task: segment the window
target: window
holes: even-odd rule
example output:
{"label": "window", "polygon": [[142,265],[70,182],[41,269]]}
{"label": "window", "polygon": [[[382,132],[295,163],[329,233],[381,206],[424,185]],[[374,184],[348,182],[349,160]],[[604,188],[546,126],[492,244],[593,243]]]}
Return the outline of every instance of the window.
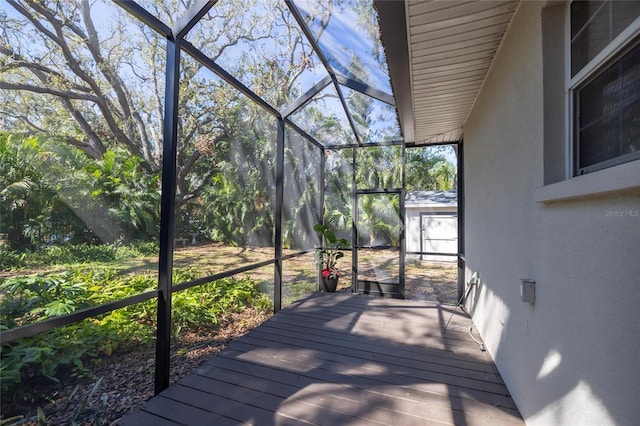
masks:
{"label": "window", "polygon": [[640,2],[634,1],[573,1],[570,6],[570,65],[569,92],[573,121],[571,130],[573,143],[574,175],[583,174],[640,158]]}

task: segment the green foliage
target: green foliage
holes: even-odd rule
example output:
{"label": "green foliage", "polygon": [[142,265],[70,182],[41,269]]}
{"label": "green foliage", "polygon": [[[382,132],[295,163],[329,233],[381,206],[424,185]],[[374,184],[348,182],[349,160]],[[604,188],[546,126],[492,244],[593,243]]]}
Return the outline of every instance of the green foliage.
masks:
{"label": "green foliage", "polygon": [[[350,149],[328,152],[325,169],[325,222],[331,224],[338,235],[349,235],[352,227],[351,196],[351,175],[355,173],[357,189],[396,188],[401,187],[402,152],[399,146],[359,148],[356,154],[356,167],[354,172],[352,163],[353,153]],[[406,191],[427,190],[450,190],[455,186],[456,172],[455,166],[447,161],[447,154],[453,155],[452,147],[426,147],[422,148],[406,148],[405,153],[405,187]],[[395,196],[367,196],[359,197],[360,243],[373,245],[378,241],[390,244],[397,244],[399,228],[399,198]]]}
{"label": "green foliage", "polygon": [[204,195],[204,199],[208,207],[208,221],[217,223],[211,231],[212,240],[230,242],[240,240],[245,230],[244,224],[246,221],[250,195],[242,193],[239,185],[235,180],[226,178],[221,172],[212,179],[213,186],[207,189]]}
{"label": "green foliage", "polygon": [[351,210],[352,196],[351,192],[352,186],[352,175],[354,171],[352,161],[353,149],[344,149],[339,151],[328,151],[325,167],[325,190],[324,194],[325,214],[325,223],[331,223],[335,233],[345,236],[350,235],[352,227],[352,215]]}
{"label": "green foliage", "polygon": [[156,240],[159,233],[159,174],[146,172],[142,167],[142,159],[122,149],[107,150],[100,160],[90,160],[74,148],[62,145],[53,137],[22,137],[0,132],[0,168],[3,172],[0,179],[0,231],[9,250],[23,251],[32,250],[48,245],[65,243],[127,242],[135,240]]}
{"label": "green foliage", "polygon": [[402,187],[402,147],[398,145],[394,146],[378,147],[364,147],[357,150],[356,155],[356,181],[358,189],[393,188],[398,188]]}
{"label": "green foliage", "polygon": [[[90,319],[2,346],[2,392],[6,391],[21,381],[24,376],[41,375],[57,382],[56,376],[69,369],[77,376],[87,374],[86,361],[102,355],[108,355],[117,348],[139,343],[149,343],[153,335],[153,311],[147,302],[138,306],[132,306]],[[154,288],[156,284],[154,278],[127,277],[116,279],[112,271],[97,273],[77,270],[58,275],[11,278],[4,281],[0,286],[0,290],[4,295],[0,303],[0,319],[3,327],[11,328],[74,312],[79,309],[114,300]]]}
{"label": "green foliage", "polygon": [[330,228],[321,223],[314,225],[314,230],[320,234],[324,239],[326,247],[317,249],[316,254],[317,260],[322,269],[330,271],[330,276],[333,278],[338,276],[336,265],[338,260],[344,256],[344,252],[340,250],[348,247],[348,242],[345,238],[338,239]]}
{"label": "green foliage", "polygon": [[284,196],[283,201],[283,243],[286,248],[307,249],[320,245],[316,234],[311,231],[313,224],[321,220],[322,201],[320,197],[321,177],[320,168],[322,164],[321,157],[324,153],[301,139],[289,134],[285,141],[285,159],[283,187]]}
{"label": "green foliage", "polygon": [[0,190],[0,234],[5,234],[5,241],[9,249],[18,250],[24,250],[34,247],[37,243],[41,222],[47,211],[53,211],[55,203],[51,200],[52,186],[47,180],[43,173],[43,165],[48,161],[40,156],[37,138],[14,138],[5,132],[0,132]]}
{"label": "green foliage", "polygon": [[[0,99],[12,113],[5,127],[16,134],[33,133],[50,135],[57,142],[47,149],[60,167],[45,170],[56,172],[56,196],[77,216],[72,238],[74,242],[108,242],[156,238],[159,213],[158,175],[161,170],[165,44],[162,37],[111,2],[84,8],[78,2],[35,5],[24,3],[0,17],[3,25],[2,43],[6,48],[0,54],[7,67],[0,80],[21,87],[0,92]],[[182,77],[178,122],[176,217],[180,233],[189,231],[187,215],[197,211],[193,219],[199,223],[198,230],[210,238],[236,244],[271,245],[273,230],[272,190],[275,129],[275,120],[226,82],[212,80],[197,62],[186,56],[181,63]],[[224,38],[218,55],[245,39],[266,40],[287,50],[292,46],[305,50],[298,32],[285,30],[272,33],[270,19],[255,12],[256,7],[246,4],[225,3],[216,9],[216,19],[202,17],[203,30],[193,35],[192,43],[207,45]],[[236,55],[233,71],[254,78],[258,92],[276,105],[285,105],[302,94],[297,83],[304,70],[315,66],[306,55],[287,55],[274,62],[269,51],[268,57],[252,62],[250,55]],[[176,6],[173,1],[146,4],[160,16],[170,16]],[[232,194],[216,186],[212,179],[220,174],[233,183]],[[268,10],[287,16],[285,3],[269,1]],[[135,71],[131,70],[131,52],[136,52]],[[57,77],[43,82],[42,73]],[[296,22],[290,17],[285,25],[293,27]],[[70,94],[77,91],[83,93],[80,98]],[[220,19],[227,21],[229,25],[219,26]],[[265,53],[256,51],[259,59]]]}
{"label": "green foliage", "polygon": [[217,324],[220,315],[241,310],[248,305],[252,305],[264,310],[270,309],[270,301],[260,291],[258,286],[251,280],[247,278],[241,279],[226,278],[173,294],[172,303],[172,315],[173,319],[172,330],[175,338],[185,327],[196,327]]}
{"label": "green foliage", "polygon": [[131,241],[137,239],[156,239],[159,233],[160,211],[160,196],[158,190],[159,173],[151,174],[144,171],[141,166],[142,161],[140,157],[132,156],[126,151],[122,149],[114,149],[104,153],[100,160],[89,163],[84,170],[83,182],[91,191],[91,199],[94,210],[106,212],[109,221],[117,228],[117,232],[114,236],[113,231],[108,235],[110,239],[103,237],[103,241]]}
{"label": "green foliage", "polygon": [[54,265],[77,264],[88,262],[99,262],[106,263],[138,257],[157,256],[159,248],[156,242],[135,241],[128,244],[102,244],[98,245],[88,244],[75,244],[55,245],[41,248],[29,253],[7,250],[0,248],[0,267],[4,270],[14,270],[24,268],[35,268]]}
{"label": "green foliage", "polygon": [[447,161],[445,156],[446,150],[453,150],[449,147],[434,148],[430,147],[406,149],[406,166],[405,187],[407,191],[420,190],[449,190],[453,189],[456,175],[456,167]]}
{"label": "green foliage", "polygon": [[359,199],[359,207],[358,226],[360,231],[358,235],[360,244],[373,246],[381,244],[384,245],[399,245],[400,217],[400,197],[395,194],[363,194]]}
{"label": "green foliage", "polygon": [[[31,337],[3,345],[0,350],[1,361],[0,374],[2,378],[1,391],[6,392],[28,378],[40,375],[57,382],[59,376],[68,372],[73,376],[89,375],[91,362],[116,351],[139,345],[149,345],[154,337],[156,313],[155,300],[150,300]],[[5,279],[0,285],[0,327],[6,329],[41,321],[49,318],[74,312],[80,309],[121,299],[155,289],[158,281],[152,276],[120,276],[112,269],[79,269],[60,274]],[[220,315],[239,310],[248,305],[257,306],[262,309],[269,309],[270,303],[251,279],[228,278],[175,293],[173,300],[173,322],[174,338],[182,329],[206,327],[218,322]],[[185,270],[174,273],[174,282],[183,282],[196,278],[195,271]]]}
{"label": "green foliage", "polygon": [[233,134],[225,135],[220,142],[219,159],[209,181],[201,195],[204,221],[211,239],[237,245],[268,246],[273,244],[274,214],[273,202],[275,145],[275,122],[265,116],[251,103],[241,97],[229,105],[233,107],[226,111],[229,125],[237,129]]}
{"label": "green foliage", "polygon": [[5,271],[10,270],[21,268],[26,266],[28,258],[29,257],[27,253],[9,250],[6,249],[0,246],[0,269]]}
{"label": "green foliage", "polygon": [[9,327],[14,327],[26,324],[42,319],[75,311],[74,299],[83,296],[83,289],[75,283],[68,284],[64,276],[54,277],[46,277],[32,276],[6,279],[0,286],[0,291],[7,294],[0,302],[2,325]]}
{"label": "green foliage", "polygon": [[[4,50],[0,55],[7,64],[0,80],[12,88],[0,92],[0,98],[11,113],[4,126],[16,135],[38,134],[2,147],[0,186],[5,192],[2,196],[0,229],[11,250],[24,251],[64,240],[89,243],[156,239],[159,220],[159,173],[161,169],[162,99],[164,75],[164,39],[108,1],[90,13],[77,2],[32,4],[27,2],[2,15]],[[192,233],[236,245],[269,245],[273,238],[273,209],[275,120],[226,82],[209,78],[198,62],[185,56],[180,67],[183,73],[178,120],[176,219],[179,236]],[[281,107],[302,95],[305,73],[317,65],[283,3],[263,0],[260,5],[284,19],[282,31],[271,31],[271,21],[250,4],[229,2],[216,7],[216,17],[203,18],[192,42],[203,45],[216,44],[219,48],[215,55],[233,58],[229,69],[273,105]],[[306,248],[314,244],[305,238],[322,210],[317,198],[324,183],[310,181],[309,176],[318,176],[319,150],[302,140],[288,144],[285,161],[292,178],[285,181],[284,237],[286,246]],[[396,139],[397,119],[379,110],[372,99],[356,93],[346,97],[363,144]],[[398,186],[401,155],[382,155],[386,151],[400,151],[396,148],[367,148],[357,172],[359,181],[375,187]],[[296,113],[309,132],[328,145],[354,142],[352,132],[330,111],[311,103]],[[351,213],[345,203],[351,172],[336,197],[325,204],[338,231],[349,230]],[[376,47],[378,34],[374,11],[363,4],[357,4],[358,22]],[[362,82],[376,86],[370,65],[355,56],[345,65]],[[235,50],[246,39],[268,41],[272,49],[254,51],[252,55],[224,54],[227,49]],[[453,181],[450,167],[445,164],[426,171],[437,176],[430,184],[445,190]],[[176,2],[157,1],[145,5],[160,16],[170,16]],[[423,189],[428,189],[420,166],[407,178]],[[328,25],[332,10],[319,4],[320,25]],[[0,253],[0,263],[19,265],[19,259]],[[130,52],[136,52],[136,71],[131,71]],[[383,53],[377,50],[373,55],[383,64]],[[348,163],[351,150],[342,150]],[[297,54],[287,54],[295,45]],[[101,25],[91,24],[99,16]],[[56,79],[42,79],[46,73]]]}

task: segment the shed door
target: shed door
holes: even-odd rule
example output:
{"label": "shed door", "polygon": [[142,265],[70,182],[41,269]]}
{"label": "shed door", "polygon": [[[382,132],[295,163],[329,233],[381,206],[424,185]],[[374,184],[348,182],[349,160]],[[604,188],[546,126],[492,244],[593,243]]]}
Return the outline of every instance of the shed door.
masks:
{"label": "shed door", "polygon": [[[421,213],[421,230],[422,246],[421,251],[431,253],[452,254],[456,254],[458,249],[457,244],[457,214],[449,212],[444,213],[440,212],[429,212],[427,213]],[[423,255],[423,260],[435,260],[433,255]]]}

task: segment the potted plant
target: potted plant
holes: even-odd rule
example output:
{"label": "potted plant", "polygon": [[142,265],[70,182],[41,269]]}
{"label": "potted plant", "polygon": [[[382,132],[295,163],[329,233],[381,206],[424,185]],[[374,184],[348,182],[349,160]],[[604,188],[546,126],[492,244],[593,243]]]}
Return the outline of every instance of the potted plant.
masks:
{"label": "potted plant", "polygon": [[338,279],[341,274],[336,265],[338,260],[344,256],[344,253],[340,250],[348,247],[348,242],[345,238],[338,239],[330,229],[322,223],[319,223],[314,226],[314,230],[323,236],[327,246],[316,250],[316,255],[318,264],[321,268],[321,276],[322,290],[329,292],[335,292],[337,287]]}

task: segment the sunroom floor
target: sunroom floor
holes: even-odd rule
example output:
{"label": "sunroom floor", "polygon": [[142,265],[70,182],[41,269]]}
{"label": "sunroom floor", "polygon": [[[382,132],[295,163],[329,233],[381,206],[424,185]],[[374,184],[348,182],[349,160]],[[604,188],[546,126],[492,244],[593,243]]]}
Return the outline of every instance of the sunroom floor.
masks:
{"label": "sunroom floor", "polygon": [[427,424],[510,425],[524,423],[489,354],[481,351],[469,334],[470,318],[458,309],[445,332],[444,328],[455,307],[422,302],[379,298],[346,294],[317,293],[282,310],[263,324],[233,343],[211,360],[146,403],[143,407],[119,421],[122,425],[205,424],[225,425],[230,424],[312,424],[327,425],[350,424],[423,425]]}

